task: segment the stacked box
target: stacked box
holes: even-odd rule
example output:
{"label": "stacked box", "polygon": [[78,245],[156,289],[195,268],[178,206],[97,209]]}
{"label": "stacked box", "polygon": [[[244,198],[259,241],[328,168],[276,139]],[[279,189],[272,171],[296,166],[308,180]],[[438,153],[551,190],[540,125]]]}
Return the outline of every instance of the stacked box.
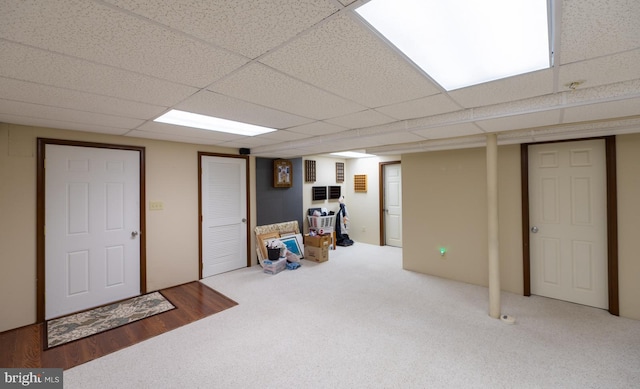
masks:
{"label": "stacked box", "polygon": [[323,262],[328,261],[328,257],[329,247],[328,245],[322,247],[318,247],[307,245],[306,244],[304,249],[305,253],[304,259],[316,262]]}
{"label": "stacked box", "polygon": [[285,258],[281,258],[277,260],[264,260],[262,263],[263,268],[263,272],[268,274],[272,274],[274,275],[280,272],[286,268],[287,261]]}
{"label": "stacked box", "polygon": [[305,235],[304,238],[304,252],[305,250],[304,258],[311,261],[318,262],[323,262],[328,260],[328,251],[331,244],[331,235],[326,234],[324,235],[317,235],[313,236]]}
{"label": "stacked box", "polygon": [[327,248],[330,246],[331,242],[331,236],[330,234],[327,234],[323,235],[317,235],[313,236],[305,235],[304,238],[304,243],[305,247],[310,246],[322,248]]}

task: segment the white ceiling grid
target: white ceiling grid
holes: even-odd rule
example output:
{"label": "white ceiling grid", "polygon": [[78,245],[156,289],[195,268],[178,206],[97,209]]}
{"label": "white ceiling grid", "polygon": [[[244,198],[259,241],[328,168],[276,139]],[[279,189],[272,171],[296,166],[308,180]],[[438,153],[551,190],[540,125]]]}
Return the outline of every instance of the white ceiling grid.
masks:
{"label": "white ceiling grid", "polygon": [[[556,17],[556,62],[553,68],[446,92],[373,32],[352,10],[366,0],[48,0],[2,0],[0,10],[0,122],[238,148],[250,148],[252,155],[285,158],[352,149],[391,153],[478,146],[487,133],[496,133],[502,143],[539,139],[632,131],[640,110],[640,2],[636,0],[553,0]],[[157,123],[152,119],[173,108],[279,129],[253,138]],[[574,90],[568,85],[578,82]]]}

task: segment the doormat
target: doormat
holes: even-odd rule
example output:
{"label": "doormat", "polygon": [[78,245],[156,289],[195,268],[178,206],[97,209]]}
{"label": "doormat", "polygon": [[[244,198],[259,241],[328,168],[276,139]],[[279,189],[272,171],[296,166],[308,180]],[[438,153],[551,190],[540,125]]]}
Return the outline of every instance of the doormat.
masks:
{"label": "doormat", "polygon": [[135,297],[119,302],[63,317],[47,321],[45,326],[46,334],[45,350],[57,346],[93,335],[164,312],[171,310],[175,308],[159,291]]}

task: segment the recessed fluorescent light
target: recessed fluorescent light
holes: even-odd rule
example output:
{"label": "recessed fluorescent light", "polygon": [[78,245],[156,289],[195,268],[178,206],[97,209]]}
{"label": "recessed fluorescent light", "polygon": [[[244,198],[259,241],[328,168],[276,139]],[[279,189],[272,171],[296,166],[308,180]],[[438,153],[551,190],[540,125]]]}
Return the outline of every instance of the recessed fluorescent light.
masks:
{"label": "recessed fluorescent light", "polygon": [[347,151],[345,152],[339,152],[331,153],[331,155],[343,157],[348,158],[358,158],[375,157],[375,155],[364,153],[351,151]]}
{"label": "recessed fluorescent light", "polygon": [[551,56],[549,45],[549,36],[547,0],[446,0],[372,0],[356,10],[369,24],[447,91],[551,67]]}
{"label": "recessed fluorescent light", "polygon": [[219,118],[177,110],[172,110],[153,120],[159,122],[195,128],[248,136],[254,136],[271,132],[276,131],[276,129],[258,126]]}

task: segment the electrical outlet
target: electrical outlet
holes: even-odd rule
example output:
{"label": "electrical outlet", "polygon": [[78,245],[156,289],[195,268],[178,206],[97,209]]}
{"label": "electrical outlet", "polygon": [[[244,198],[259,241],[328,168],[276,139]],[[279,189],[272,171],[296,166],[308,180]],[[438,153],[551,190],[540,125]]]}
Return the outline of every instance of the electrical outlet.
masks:
{"label": "electrical outlet", "polygon": [[163,210],[163,202],[159,201],[150,201],[149,204],[149,209],[152,210]]}

